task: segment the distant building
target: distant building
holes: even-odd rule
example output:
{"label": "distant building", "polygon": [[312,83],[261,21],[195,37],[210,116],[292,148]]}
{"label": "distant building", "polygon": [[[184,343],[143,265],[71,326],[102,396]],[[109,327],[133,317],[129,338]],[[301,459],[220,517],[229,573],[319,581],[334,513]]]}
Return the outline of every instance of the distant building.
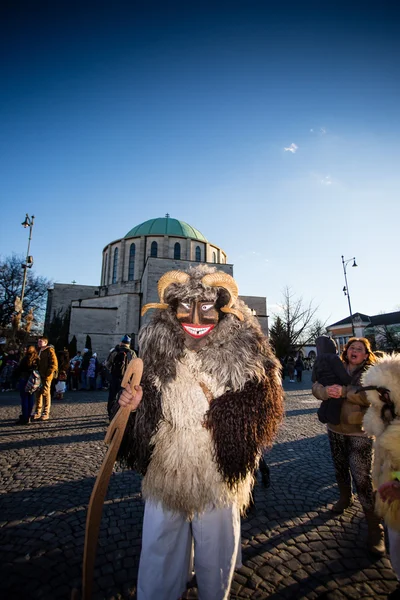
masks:
{"label": "distant building", "polygon": [[[54,288],[48,291],[45,326],[46,330],[54,318],[64,316],[70,308],[69,341],[75,334],[79,350],[83,349],[87,334],[91,337],[92,347],[101,359],[106,357],[111,347],[118,343],[125,332],[131,335],[137,348],[137,336],[140,328],[150,317],[150,311],[142,318],[140,314],[142,306],[148,303],[158,301],[157,282],[165,272],[178,269],[185,270],[191,265],[202,263],[213,265],[233,276],[233,265],[227,263],[226,253],[218,246],[209,242],[198,230],[184,222],[169,217],[167,214],[165,218],[152,219],[134,227],[122,238],[107,244],[103,251],[100,286],[89,286],[74,284],[54,284]],[[268,322],[266,304],[266,298],[253,296],[239,296],[252,309],[259,319],[263,331],[268,335]]]}
{"label": "distant building", "polygon": [[[400,311],[395,312],[371,316],[361,313],[356,313],[353,315],[354,333],[355,337],[367,337],[373,339],[376,345],[377,349],[394,349],[393,344],[390,343],[391,338],[393,340],[400,336]],[[350,316],[335,323],[330,325],[326,328],[329,335],[335,339],[338,345],[340,351],[347,342],[353,335],[351,319]]]}

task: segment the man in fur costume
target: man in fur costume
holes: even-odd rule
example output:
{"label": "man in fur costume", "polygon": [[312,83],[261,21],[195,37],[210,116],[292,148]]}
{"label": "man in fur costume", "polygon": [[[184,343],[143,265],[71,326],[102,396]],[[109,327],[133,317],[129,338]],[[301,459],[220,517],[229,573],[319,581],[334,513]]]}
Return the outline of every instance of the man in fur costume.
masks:
{"label": "man in fur costume", "polygon": [[[365,386],[368,399],[371,404],[364,417],[363,426],[366,432],[375,437],[374,443],[373,482],[374,486],[377,490],[375,511],[384,519],[387,526],[389,539],[391,562],[400,581],[400,486],[399,482],[400,478],[400,354],[391,356],[387,355],[381,358],[364,373],[361,383]],[[400,599],[400,588],[395,597]]]}
{"label": "man in fur costume", "polygon": [[253,482],[253,476],[264,447],[271,445],[283,414],[283,398],[279,366],[251,310],[239,299],[237,285],[232,277],[213,268],[200,265],[185,272],[172,270],[160,279],[158,287],[161,302],[144,306],[142,314],[150,308],[156,308],[152,321],[141,330],[139,337],[140,352],[144,362],[144,379],[134,395],[124,390],[118,402],[122,406],[130,405],[135,412],[131,415],[121,447],[120,458],[143,475],[142,493],[146,501],[138,582],[138,600],[176,600],[185,591],[194,541],[194,568],[196,572],[199,598],[203,600],[227,599],[240,546],[240,513],[248,505]]}

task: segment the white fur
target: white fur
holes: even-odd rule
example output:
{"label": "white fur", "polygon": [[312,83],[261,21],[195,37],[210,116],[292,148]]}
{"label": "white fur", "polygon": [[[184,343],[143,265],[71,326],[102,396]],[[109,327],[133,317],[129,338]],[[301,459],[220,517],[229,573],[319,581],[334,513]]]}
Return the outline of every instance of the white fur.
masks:
{"label": "white fur", "polygon": [[[394,403],[398,416],[387,425],[381,419],[382,402],[379,398],[378,392],[374,390],[366,392],[368,399],[371,404],[364,417],[363,426],[368,433],[375,436],[374,445],[374,459],[372,475],[375,490],[381,485],[391,480],[391,472],[400,470],[400,355],[386,356],[370,367],[362,377],[362,382],[364,386],[374,385],[380,387],[384,387],[389,390],[391,399]],[[376,499],[376,512],[385,519],[386,524],[395,531],[400,531],[400,501],[396,500],[390,504],[381,500],[378,493]]]}
{"label": "white fur", "polygon": [[201,366],[195,353],[186,350],[183,360],[177,363],[177,378],[170,384],[163,387],[162,398],[162,408],[164,417],[151,441],[153,448],[151,461],[143,481],[142,490],[145,498],[160,502],[168,509],[186,513],[189,517],[195,513],[202,513],[208,506],[220,507],[235,503],[241,509],[248,504],[253,478],[251,473],[233,490],[226,485],[217,469],[216,463],[213,457],[213,445],[210,432],[203,425],[204,418],[210,404],[198,382],[204,383],[215,397],[222,395],[226,390],[207,374],[201,372]]}

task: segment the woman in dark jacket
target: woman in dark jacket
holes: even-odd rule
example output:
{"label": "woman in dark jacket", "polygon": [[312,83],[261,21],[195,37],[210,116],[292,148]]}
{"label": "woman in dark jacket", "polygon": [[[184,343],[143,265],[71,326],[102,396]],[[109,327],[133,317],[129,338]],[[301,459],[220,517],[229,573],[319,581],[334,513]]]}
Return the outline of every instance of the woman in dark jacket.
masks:
{"label": "woman in dark jacket", "polygon": [[31,345],[27,347],[26,352],[16,369],[16,376],[20,380],[18,385],[21,401],[21,409],[22,413],[19,418],[16,424],[22,424],[26,425],[30,423],[30,419],[34,403],[35,393],[26,393],[25,388],[26,384],[33,370],[37,370],[39,365],[39,357],[35,346]]}

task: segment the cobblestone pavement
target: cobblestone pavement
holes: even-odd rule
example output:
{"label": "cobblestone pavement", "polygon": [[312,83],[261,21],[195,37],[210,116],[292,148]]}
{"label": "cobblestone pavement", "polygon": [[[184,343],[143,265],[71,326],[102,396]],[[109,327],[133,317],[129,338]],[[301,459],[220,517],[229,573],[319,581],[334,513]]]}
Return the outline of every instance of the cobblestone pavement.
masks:
{"label": "cobblestone pavement", "polygon": [[[271,469],[271,486],[268,490],[258,484],[255,489],[255,507],[242,522],[243,567],[236,571],[230,598],[273,599],[315,599],[370,598],[383,600],[397,585],[388,557],[373,559],[365,549],[366,528],[358,502],[342,516],[334,516],[329,509],[337,494],[325,430],[316,417],[317,402],[310,394],[309,375],[306,371],[303,384],[286,382],[286,419],[276,444],[266,457]],[[50,420],[25,426],[14,425],[19,413],[19,399],[16,392],[1,393],[0,445],[0,472],[1,481],[0,520],[1,597],[12,600],[46,600],[69,599],[73,588],[80,586],[86,510],[96,475],[105,452],[106,408],[107,392],[68,392],[63,401],[54,401]],[[143,508],[140,492],[140,478],[131,472],[117,469],[112,477],[104,510],[97,554],[94,599],[134,598],[141,539]],[[196,591],[193,587],[187,594],[187,598],[197,598]]]}

